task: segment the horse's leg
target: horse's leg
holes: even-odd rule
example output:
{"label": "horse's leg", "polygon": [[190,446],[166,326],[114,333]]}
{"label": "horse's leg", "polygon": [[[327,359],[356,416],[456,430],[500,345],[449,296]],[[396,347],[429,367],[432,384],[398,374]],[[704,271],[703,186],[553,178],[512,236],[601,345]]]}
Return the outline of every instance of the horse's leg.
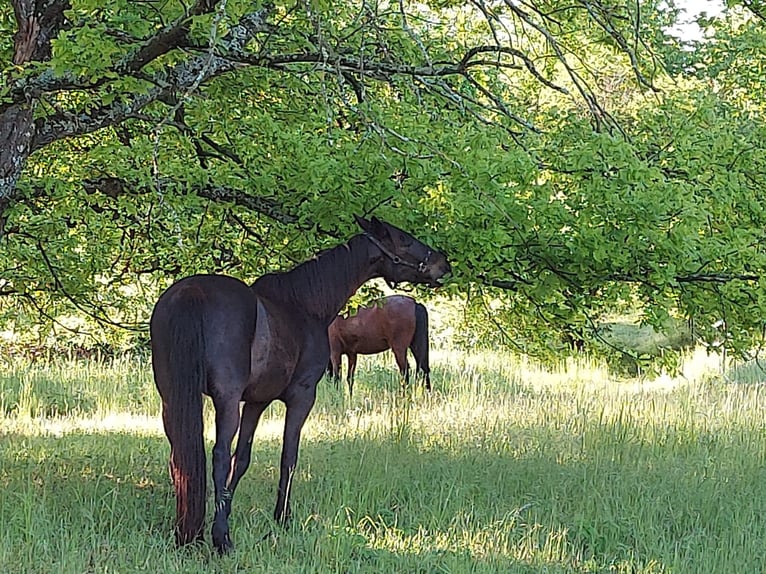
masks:
{"label": "horse's leg", "polygon": [[428,348],[423,349],[413,341],[410,347],[416,363],[416,380],[422,376],[427,390],[431,392],[430,373],[430,369],[428,363]]}
{"label": "horse's leg", "polygon": [[392,350],[393,352],[402,377],[404,379],[405,385],[409,385],[409,367],[407,359],[407,347],[392,346]]}
{"label": "horse's leg", "polygon": [[423,375],[426,389],[431,392],[429,357],[429,339],[428,310],[421,304],[416,304],[415,311],[415,328],[410,346],[416,361],[416,367]]}
{"label": "horse's leg", "polygon": [[231,508],[231,500],[238,483],[249,467],[251,459],[252,442],[256,427],[262,414],[271,402],[262,402],[260,403],[246,403],[243,408],[241,417],[240,428],[237,440],[237,444],[234,456],[232,460],[232,469],[228,485],[229,498],[225,502],[225,515],[227,519],[230,514]]}
{"label": "horse's leg", "polygon": [[337,389],[339,385],[341,376],[342,360],[342,356],[341,351],[331,350],[330,361],[331,371],[331,375]]}
{"label": "horse's leg", "polygon": [[284,524],[289,520],[290,512],[290,491],[297,460],[301,431],[306,419],[314,404],[316,395],[316,384],[307,387],[302,385],[296,385],[297,391],[284,399],[286,406],[286,413],[280,469],[280,475],[276,507],[274,517],[277,522]]}
{"label": "horse's leg", "polygon": [[215,514],[212,532],[214,546],[221,554],[231,549],[232,545],[229,534],[228,515],[230,511],[231,495],[228,485],[232,468],[231,445],[240,423],[239,399],[238,395],[220,399],[214,398],[216,425],[216,440],[213,450],[213,478],[215,493]]}
{"label": "horse's leg", "polygon": [[354,377],[356,368],[357,358],[357,353],[347,353],[348,361],[348,366],[347,383],[349,391],[349,398],[352,398],[353,394]]}

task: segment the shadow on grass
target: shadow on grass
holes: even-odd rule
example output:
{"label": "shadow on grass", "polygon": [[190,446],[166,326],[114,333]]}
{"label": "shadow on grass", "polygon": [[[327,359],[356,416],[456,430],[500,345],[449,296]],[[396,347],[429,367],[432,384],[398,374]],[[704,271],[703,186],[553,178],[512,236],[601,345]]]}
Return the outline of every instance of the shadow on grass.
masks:
{"label": "shadow on grass", "polygon": [[763,385],[766,381],[766,361],[762,360],[752,360],[740,363],[733,366],[726,374],[726,378],[729,382],[741,384],[746,384]]}
{"label": "shadow on grass", "polygon": [[[222,559],[213,555],[209,546],[177,552],[172,545],[173,498],[166,469],[168,448],[164,437],[117,433],[71,433],[59,437],[6,434],[0,444],[0,523],[4,524],[0,562],[4,571],[38,571],[56,566],[59,572],[116,571],[231,571],[235,568],[276,572],[468,572],[607,571],[612,565],[631,564],[632,571],[681,572],[752,571],[752,565],[766,563],[766,552],[760,542],[766,535],[766,480],[763,440],[735,442],[712,433],[678,434],[653,442],[641,439],[641,429],[626,428],[620,436],[575,437],[563,431],[525,450],[508,448],[500,441],[489,444],[476,437],[457,437],[449,448],[429,446],[427,436],[382,435],[374,437],[304,439],[293,495],[293,524],[284,531],[269,518],[275,498],[280,440],[255,440],[253,464],[239,487],[233,504],[232,533],[238,551]],[[506,440],[525,443],[524,429],[511,429]],[[584,444],[578,453],[562,446],[579,440]],[[640,569],[655,563],[657,570]]]}
{"label": "shadow on grass", "polygon": [[[327,478],[300,471],[294,495],[294,520],[287,530],[275,524],[270,515],[275,500],[280,442],[273,440],[255,441],[253,463],[235,497],[232,516],[232,533],[237,549],[231,556],[217,557],[209,545],[210,510],[207,517],[206,544],[182,550],[174,549],[172,538],[174,503],[167,470],[167,445],[163,437],[113,433],[71,432],[58,437],[5,434],[0,449],[0,523],[4,524],[0,568],[8,572],[38,572],[53,569],[59,572],[118,571],[122,572],[169,571],[187,572],[230,571],[231,566],[262,569],[272,572],[351,572],[379,566],[388,569],[407,565],[408,572],[435,571],[420,563],[437,564],[446,560],[470,567],[474,560],[469,552],[447,548],[430,550],[426,542],[417,552],[406,548],[392,550],[369,545],[369,527],[358,529],[340,519],[337,508],[351,508],[337,496],[340,491],[357,489],[341,471],[338,484],[327,485]],[[332,467],[334,452],[344,458],[353,457],[358,444],[328,443],[307,443],[302,451],[330,457],[326,462]],[[377,450],[380,445],[366,444],[363,450]],[[388,493],[371,493],[368,487],[365,497]]]}

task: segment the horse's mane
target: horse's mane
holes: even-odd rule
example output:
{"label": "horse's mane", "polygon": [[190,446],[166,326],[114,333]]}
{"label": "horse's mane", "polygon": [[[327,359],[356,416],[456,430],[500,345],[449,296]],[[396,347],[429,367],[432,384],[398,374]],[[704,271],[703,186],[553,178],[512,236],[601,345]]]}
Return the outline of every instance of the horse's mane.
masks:
{"label": "horse's mane", "polygon": [[282,301],[290,305],[304,308],[310,314],[319,317],[334,317],[365,278],[358,275],[362,272],[361,261],[367,258],[366,239],[360,234],[351,238],[348,242],[325,250],[288,271],[271,273],[265,275],[255,281],[252,286],[256,293],[265,295],[272,299]]}

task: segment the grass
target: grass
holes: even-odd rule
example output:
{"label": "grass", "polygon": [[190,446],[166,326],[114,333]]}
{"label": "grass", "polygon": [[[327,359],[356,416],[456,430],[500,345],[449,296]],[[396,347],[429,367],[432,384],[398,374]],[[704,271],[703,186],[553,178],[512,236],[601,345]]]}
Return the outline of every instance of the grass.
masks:
{"label": "grass", "polygon": [[[422,572],[426,573],[539,572],[708,573],[759,572],[766,561],[766,404],[761,383],[747,369],[719,377],[715,363],[690,354],[683,377],[645,381],[611,378],[606,370],[585,361],[573,361],[552,372],[515,357],[499,354],[440,352],[433,358],[435,390],[429,397],[419,387],[400,392],[390,355],[361,359],[353,403],[326,381],[321,383],[318,402],[304,429],[298,475],[293,488],[293,523],[284,530],[271,521],[277,480],[283,409],[275,404],[266,414],[256,434],[252,465],[235,494],[231,523],[236,552],[217,557],[208,543],[177,551],[172,540],[173,501],[167,471],[168,449],[159,418],[159,406],[147,362],[8,364],[0,376],[0,569],[7,573],[253,572],[286,573]],[[206,425],[210,447],[213,439],[212,409],[207,406]]]}

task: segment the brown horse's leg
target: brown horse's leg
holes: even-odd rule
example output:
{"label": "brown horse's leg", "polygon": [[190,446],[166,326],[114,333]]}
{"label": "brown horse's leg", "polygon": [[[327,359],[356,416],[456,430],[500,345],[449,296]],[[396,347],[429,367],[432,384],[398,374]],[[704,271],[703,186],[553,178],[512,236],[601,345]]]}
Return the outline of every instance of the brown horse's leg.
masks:
{"label": "brown horse's leg", "polygon": [[228,518],[231,500],[231,492],[228,487],[231,469],[231,445],[240,423],[239,401],[237,397],[218,400],[214,399],[216,415],[216,440],[213,450],[213,478],[215,493],[215,514],[212,533],[214,547],[221,553],[228,551],[232,546],[229,533]]}
{"label": "brown horse's leg", "polygon": [[316,383],[308,388],[299,384],[294,384],[294,388],[298,389],[295,393],[291,393],[284,400],[286,407],[286,417],[284,430],[277,501],[274,516],[277,522],[284,524],[290,519],[290,491],[297,460],[301,432],[306,419],[314,404],[316,395]]}
{"label": "brown horse's leg", "polygon": [[403,347],[398,346],[394,347],[392,345],[392,350],[395,356],[396,361],[400,371],[400,373],[403,378],[406,385],[410,384],[409,383],[409,367],[406,354],[407,352],[407,347]]}
{"label": "brown horse's leg", "polygon": [[357,358],[357,353],[347,353],[348,359],[348,366],[347,383],[349,391],[349,398],[352,398],[353,394],[354,378],[356,368]]}
{"label": "brown horse's leg", "polygon": [[410,348],[415,359],[416,365],[416,381],[420,378],[422,378],[424,382],[426,390],[431,392],[430,373],[430,369],[428,363],[428,348],[423,349],[419,347],[413,342]]}
{"label": "brown horse's leg", "polygon": [[416,370],[421,373],[424,379],[426,390],[431,391],[429,356],[429,339],[428,310],[421,304],[416,304],[415,311],[415,329],[410,347],[416,362]]}
{"label": "brown horse's leg", "polygon": [[342,355],[339,351],[331,350],[330,362],[331,368],[331,375],[337,389],[338,388],[341,376],[342,360]]}

